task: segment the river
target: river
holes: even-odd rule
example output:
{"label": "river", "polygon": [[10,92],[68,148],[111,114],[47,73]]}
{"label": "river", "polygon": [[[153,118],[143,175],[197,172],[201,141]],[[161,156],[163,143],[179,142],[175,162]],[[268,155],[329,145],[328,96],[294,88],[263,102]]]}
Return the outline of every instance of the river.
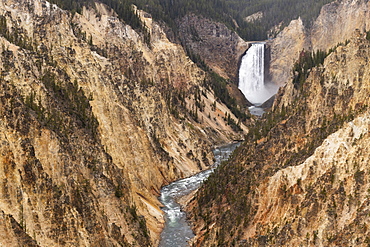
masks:
{"label": "river", "polygon": [[190,226],[187,221],[185,212],[181,211],[181,207],[179,203],[177,203],[177,199],[190,193],[200,187],[202,183],[224,159],[225,161],[233,151],[240,143],[234,143],[228,145],[222,146],[214,149],[215,162],[212,168],[201,172],[191,177],[176,181],[162,188],[159,199],[164,206],[162,209],[165,214],[165,226],[161,234],[161,240],[159,246],[162,247],[185,247],[189,246],[188,241],[194,237],[193,233]]}

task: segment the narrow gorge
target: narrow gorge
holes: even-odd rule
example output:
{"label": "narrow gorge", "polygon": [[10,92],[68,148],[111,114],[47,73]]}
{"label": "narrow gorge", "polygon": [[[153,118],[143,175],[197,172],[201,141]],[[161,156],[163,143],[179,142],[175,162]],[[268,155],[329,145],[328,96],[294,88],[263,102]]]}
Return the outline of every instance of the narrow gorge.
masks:
{"label": "narrow gorge", "polygon": [[69,12],[44,0],[1,0],[0,4],[1,46],[1,113],[0,210],[3,219],[0,223],[0,244],[7,246],[157,246],[164,223],[164,217],[158,197],[162,186],[180,178],[187,177],[207,168],[213,163],[213,146],[241,139],[246,128],[235,115],[240,112],[237,108],[231,110],[223,102],[218,100],[210,85],[210,76],[190,60],[180,45],[170,42],[163,28],[144,12],[137,12],[137,16],[150,32],[150,45],[141,32],[124,23],[113,10],[101,3],[94,3],[90,8],[84,7],[77,12]]}
{"label": "narrow gorge", "polygon": [[369,0],[303,1],[253,1],[89,0],[80,1],[58,0],[0,0],[0,246],[174,246],[369,246],[370,184],[369,154],[370,102],[370,4]]}
{"label": "narrow gorge", "polygon": [[184,247],[188,246],[194,235],[187,219],[186,214],[181,208],[181,203],[183,204],[187,202],[189,196],[191,197],[195,192],[220,164],[228,159],[230,155],[239,145],[239,143],[232,143],[224,146],[216,147],[213,151],[215,157],[215,161],[211,168],[201,172],[188,178],[176,181],[162,188],[160,199],[164,206],[163,211],[165,212],[166,224],[162,233],[161,234],[161,238],[160,247],[171,247],[173,246]]}
{"label": "narrow gorge", "polygon": [[[271,48],[271,76],[278,84],[282,79],[287,80],[277,93],[272,109],[251,127],[245,141],[225,166],[221,166],[207,181],[198,192],[195,199],[188,206],[196,235],[192,246],[367,246],[369,242],[369,170],[367,153],[369,130],[368,120],[369,92],[369,56],[370,48],[368,18],[369,1],[336,1],[324,6],[319,16],[309,29],[303,26],[301,19],[293,21],[274,40],[269,41]],[[329,42],[323,38],[319,41],[318,32],[331,37]],[[284,68],[290,66],[290,70]]]}

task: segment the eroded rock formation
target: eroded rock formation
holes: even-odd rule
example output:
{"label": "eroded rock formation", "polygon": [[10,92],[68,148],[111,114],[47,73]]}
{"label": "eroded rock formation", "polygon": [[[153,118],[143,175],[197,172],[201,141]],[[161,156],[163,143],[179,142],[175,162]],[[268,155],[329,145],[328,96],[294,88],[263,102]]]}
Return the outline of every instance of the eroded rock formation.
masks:
{"label": "eroded rock formation", "polygon": [[84,8],[81,14],[73,14],[43,0],[1,0],[0,4],[1,24],[0,50],[1,54],[0,105],[0,150],[1,154],[0,167],[0,207],[2,220],[0,224],[0,243],[5,245],[50,246],[114,246],[125,245],[140,246],[157,245],[164,219],[157,198],[161,186],[175,179],[190,175],[209,166],[212,161],[211,145],[241,138],[224,121],[225,113],[236,119],[226,106],[216,100],[212,92],[204,87],[205,73],[188,58],[181,46],[170,42],[161,28],[145,13],[138,11],[152,35],[150,45],[145,41],[142,35],[120,21],[114,12],[101,4],[97,4],[91,9]]}
{"label": "eroded rock formation", "polygon": [[299,55],[302,50],[311,51],[315,51],[320,50],[327,51],[332,48],[341,43],[345,43],[357,28],[363,33],[370,30],[369,2],[365,0],[339,0],[323,6],[319,16],[310,27],[305,27],[300,19],[292,21],[289,26],[284,29],[275,39],[271,41],[271,73],[274,82],[280,85],[283,85],[288,82],[292,74],[291,73],[292,64],[297,60]]}
{"label": "eroded rock formation", "polygon": [[248,44],[242,39],[235,32],[230,30],[225,24],[216,22],[203,17],[188,14],[179,21],[179,29],[180,37],[185,46],[200,59],[204,60],[209,67],[222,76],[234,80],[232,81],[237,81],[238,69],[238,64],[242,55],[248,47]]}
{"label": "eroded rock formation", "polygon": [[370,75],[368,70],[370,54],[370,42],[364,38],[364,33],[357,32],[349,38],[349,43],[338,46],[325,60],[324,64],[313,68],[304,83],[299,85],[290,82],[282,88],[275,102],[274,109],[256,129],[252,129],[245,143],[238,149],[229,163],[222,166],[198,193],[196,199],[190,203],[191,213],[197,235],[193,242],[194,246],[230,245],[239,246],[293,246],[301,244],[311,246],[338,246],[367,245],[369,241],[369,200],[368,191],[370,182],[368,178],[370,171],[368,166],[369,130],[369,96]]}

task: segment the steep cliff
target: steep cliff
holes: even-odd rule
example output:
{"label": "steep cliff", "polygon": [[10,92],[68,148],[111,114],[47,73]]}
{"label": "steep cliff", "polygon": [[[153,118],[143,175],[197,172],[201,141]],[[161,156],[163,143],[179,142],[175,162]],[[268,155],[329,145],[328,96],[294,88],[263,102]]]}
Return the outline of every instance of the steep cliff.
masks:
{"label": "steep cliff", "polygon": [[0,209],[3,221],[0,225],[0,243],[6,246],[28,245],[33,246],[145,246],[157,244],[163,221],[163,217],[157,197],[161,186],[175,179],[186,176],[205,168],[212,162],[211,147],[215,144],[227,142],[244,134],[235,132],[226,121],[225,112],[237,123],[236,118],[226,106],[216,100],[214,93],[205,85],[209,77],[189,59],[181,46],[170,42],[161,28],[145,12],[137,11],[151,34],[150,43],[139,33],[119,20],[114,12],[101,4],[96,4],[90,9],[84,8],[80,14],[67,12],[43,0],[1,0],[0,4],[1,60],[0,148],[2,154],[0,163],[1,177]]}
{"label": "steep cliff", "polygon": [[268,42],[268,44],[271,48],[271,55],[270,68],[271,80],[280,86],[284,85],[289,79],[292,75],[291,71],[292,65],[298,58],[300,52],[304,49],[308,50],[309,44],[309,40],[307,42],[306,31],[301,19],[293,20],[288,27],[284,28],[282,32],[279,33],[276,38]]}
{"label": "steep cliff", "polygon": [[226,88],[230,94],[236,99],[238,105],[245,106],[249,104],[246,100],[244,96],[237,87],[239,66],[242,56],[248,47],[248,43],[243,40],[236,32],[229,29],[225,24],[199,16],[193,14],[189,14],[178,20],[179,36],[182,44],[187,50],[193,61],[196,62],[205,68],[215,72],[228,80],[228,84]]}
{"label": "steep cliff", "polygon": [[191,214],[197,236],[194,240],[194,246],[230,245],[239,246],[293,246],[297,245],[338,246],[365,245],[369,243],[369,224],[368,220],[369,208],[368,152],[369,144],[369,93],[370,75],[368,70],[370,54],[370,42],[363,38],[365,34],[357,32],[353,35],[348,44],[339,46],[327,56],[323,64],[311,69],[306,80],[300,84],[289,83],[280,90],[272,112],[255,129],[251,129],[246,142],[235,152],[231,160],[221,166],[198,193],[195,200],[190,203]]}
{"label": "steep cliff", "polygon": [[370,30],[369,2],[365,0],[338,0],[323,6],[321,10],[320,14],[310,27],[305,27],[300,19],[292,21],[289,26],[284,29],[275,39],[271,41],[271,72],[274,82],[280,85],[284,85],[292,75],[291,72],[292,65],[298,58],[299,53],[303,50],[310,51],[315,51],[320,50],[327,51],[340,43],[344,43],[352,34],[357,28],[362,32]]}
{"label": "steep cliff", "polygon": [[193,53],[199,56],[208,66],[219,74],[227,78],[237,81],[238,68],[238,64],[242,55],[248,47],[248,44],[242,39],[235,32],[230,30],[225,24],[217,22],[201,17],[190,14],[181,19],[179,22],[179,29],[180,37],[185,46]]}
{"label": "steep cliff", "polygon": [[370,30],[370,3],[366,0],[342,0],[340,1],[336,1],[323,7],[318,18],[314,23],[310,31],[310,37],[312,45],[311,44],[313,50],[326,50],[342,42],[349,38],[356,28],[362,32]]}

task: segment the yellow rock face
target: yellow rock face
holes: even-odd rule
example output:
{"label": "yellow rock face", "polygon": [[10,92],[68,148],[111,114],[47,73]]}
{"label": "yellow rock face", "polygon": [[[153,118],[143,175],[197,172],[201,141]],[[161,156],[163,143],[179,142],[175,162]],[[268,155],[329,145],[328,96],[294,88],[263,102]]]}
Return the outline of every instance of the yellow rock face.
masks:
{"label": "yellow rock face", "polygon": [[[0,243],[10,246],[18,243],[31,246],[36,243],[42,246],[108,246],[129,243],[135,246],[157,245],[164,219],[157,198],[161,186],[181,177],[189,176],[211,165],[213,156],[210,151],[213,145],[240,138],[222,119],[226,111],[230,116],[230,110],[218,102],[215,110],[209,110],[215,99],[212,93],[206,92],[199,97],[206,111],[199,112],[199,122],[192,121],[184,110],[174,113],[180,107],[169,101],[174,93],[183,93],[184,109],[195,109],[194,88],[204,91],[203,82],[205,75],[186,55],[181,46],[169,42],[160,26],[140,12],[151,33],[151,45],[145,43],[142,36],[119,20],[114,13],[98,3],[93,10],[83,9],[82,14],[72,14],[44,1],[20,1],[2,0],[0,4],[0,11],[5,14],[8,29],[19,28],[21,43],[6,37],[0,37],[2,71],[0,96],[1,102],[0,150],[2,154],[0,162],[0,211],[5,223],[0,223]],[[208,116],[218,120],[220,124],[212,124]],[[215,115],[222,108],[222,115]]]}
{"label": "yellow rock face", "polygon": [[301,19],[299,19],[291,22],[289,26],[284,29],[272,42],[269,42],[271,46],[271,61],[270,70],[272,78],[272,81],[281,86],[285,84],[291,76],[291,69],[294,62],[298,57],[300,52],[304,49],[308,49],[308,44],[307,39],[305,33],[305,29]]}
{"label": "yellow rock face", "polygon": [[297,59],[299,54],[303,49],[307,51],[316,51],[318,50],[327,51],[341,43],[344,44],[353,34],[358,29],[361,33],[370,30],[370,7],[369,2],[360,0],[348,0],[344,1],[336,2],[324,5],[318,17],[309,28],[303,26],[302,19],[294,20],[273,40],[269,42],[271,45],[271,67],[270,71],[272,75],[272,80],[279,85],[284,85],[290,80],[291,76],[292,66]]}
{"label": "yellow rock face", "polygon": [[[369,171],[369,111],[370,75],[369,71],[370,43],[361,32],[357,32],[348,37],[349,43],[338,47],[326,57],[324,64],[313,68],[304,83],[297,86],[290,82],[280,90],[275,102],[274,111],[266,121],[260,123],[261,129],[270,128],[260,138],[252,137],[237,151],[232,160],[219,172],[216,177],[204,186],[190,206],[197,235],[193,242],[197,246],[228,245],[235,242],[237,246],[296,246],[302,244],[306,246],[338,246],[367,245],[369,238],[369,191],[370,181],[368,177]],[[231,223],[226,223],[228,218],[237,219]],[[226,186],[217,187],[215,181]]]}

